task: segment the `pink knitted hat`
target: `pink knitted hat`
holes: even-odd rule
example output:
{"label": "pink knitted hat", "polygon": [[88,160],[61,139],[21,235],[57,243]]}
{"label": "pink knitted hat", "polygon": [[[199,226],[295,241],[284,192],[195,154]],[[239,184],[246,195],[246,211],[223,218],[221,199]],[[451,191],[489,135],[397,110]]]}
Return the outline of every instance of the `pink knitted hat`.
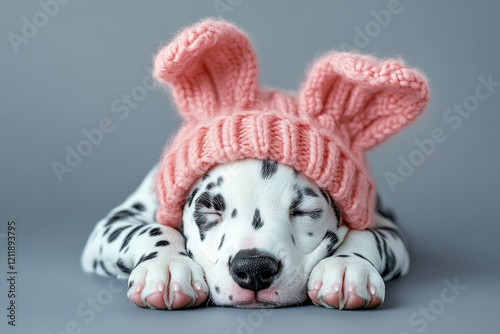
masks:
{"label": "pink knitted hat", "polygon": [[310,69],[297,97],[259,86],[257,60],[248,37],[233,25],[222,21],[206,20],[182,31],[172,42],[159,51],[155,59],[154,75],[158,80],[169,84],[180,113],[186,122],[164,151],[156,185],[160,204],[156,217],[160,223],[176,228],[181,227],[182,207],[193,184],[213,166],[247,158],[275,160],[282,164],[294,167],[328,191],[341,211],[345,222],[354,230],[373,227],[376,189],[364,153],[397,132],[422,113],[429,99],[429,92],[425,77],[416,70],[406,68],[400,60],[378,60],[368,56],[346,53],[331,53],[316,61]]}

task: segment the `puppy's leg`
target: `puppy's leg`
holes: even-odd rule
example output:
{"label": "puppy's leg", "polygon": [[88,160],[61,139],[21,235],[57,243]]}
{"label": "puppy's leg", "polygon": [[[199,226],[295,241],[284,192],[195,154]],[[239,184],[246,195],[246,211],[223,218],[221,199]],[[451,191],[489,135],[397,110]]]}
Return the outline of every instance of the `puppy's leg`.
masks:
{"label": "puppy's leg", "polygon": [[180,232],[174,229],[157,223],[154,218],[158,203],[153,187],[157,166],[150,172],[136,191],[120,205],[109,213],[105,218],[98,222],[88,240],[82,255],[81,262],[83,269],[87,272],[94,272],[103,276],[114,276],[120,278],[129,278],[128,295],[133,302],[142,307],[148,306],[154,308],[169,309],[196,306],[206,299],[208,290],[201,267],[186,255],[185,242],[184,238]]}
{"label": "puppy's leg", "polygon": [[385,297],[385,281],[404,275],[408,272],[410,261],[406,243],[397,225],[391,220],[391,216],[384,214],[383,210],[378,210],[375,229],[359,231],[350,230],[342,243],[331,257],[326,258],[319,262],[311,273],[308,284],[310,298],[316,305],[344,309],[353,309],[363,307],[372,308],[381,304]]}

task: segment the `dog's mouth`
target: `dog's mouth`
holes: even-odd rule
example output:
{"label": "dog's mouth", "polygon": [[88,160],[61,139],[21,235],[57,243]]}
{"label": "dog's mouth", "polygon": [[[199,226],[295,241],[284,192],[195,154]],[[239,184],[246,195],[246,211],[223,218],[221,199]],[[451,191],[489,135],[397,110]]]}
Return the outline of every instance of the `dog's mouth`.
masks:
{"label": "dog's mouth", "polygon": [[239,308],[275,308],[280,306],[281,305],[275,302],[267,301],[259,299],[252,299],[254,300],[247,301],[237,302],[231,305],[232,306]]}

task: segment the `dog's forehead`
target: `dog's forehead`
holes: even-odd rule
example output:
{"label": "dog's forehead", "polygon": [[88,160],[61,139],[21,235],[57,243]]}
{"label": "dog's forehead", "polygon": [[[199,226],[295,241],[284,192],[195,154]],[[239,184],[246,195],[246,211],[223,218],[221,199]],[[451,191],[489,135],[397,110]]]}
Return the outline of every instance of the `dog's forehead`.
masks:
{"label": "dog's forehead", "polygon": [[315,188],[315,184],[299,173],[291,167],[274,162],[276,161],[247,159],[217,166],[212,169],[204,178],[201,182],[201,187],[205,186],[209,190],[218,190],[221,194],[225,195],[226,202],[231,203],[245,205],[258,202],[265,202],[272,199],[275,206],[279,202],[286,203],[290,201],[296,187],[302,187],[307,186]]}
{"label": "dog's forehead", "polygon": [[[253,239],[256,234],[261,244],[273,243],[272,239],[278,236],[283,236],[295,244],[294,232],[316,237],[335,220],[329,218],[329,209],[330,205],[325,192],[318,188],[315,183],[304,176],[291,167],[267,160],[240,160],[229,164],[219,165],[211,169],[194,187],[187,199],[186,219],[192,220],[195,224],[190,224],[189,227],[196,227],[205,246],[225,243],[222,239],[225,233],[229,233],[234,242],[240,243],[246,238]],[[185,233],[194,233],[194,230],[185,229]],[[310,242],[317,242],[316,238],[309,238]]]}

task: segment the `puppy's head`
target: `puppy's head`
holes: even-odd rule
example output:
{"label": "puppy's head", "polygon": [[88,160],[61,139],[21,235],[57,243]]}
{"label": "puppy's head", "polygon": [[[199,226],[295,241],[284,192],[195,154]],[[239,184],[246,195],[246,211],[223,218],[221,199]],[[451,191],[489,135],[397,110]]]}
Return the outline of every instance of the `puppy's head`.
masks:
{"label": "puppy's head", "polygon": [[367,228],[374,223],[375,186],[367,167],[364,152],[373,148],[404,127],[423,111],[429,99],[429,91],[424,77],[397,60],[378,60],[370,56],[332,52],[315,61],[310,68],[296,96],[260,86],[257,58],[245,33],[227,22],[206,20],[184,30],[156,55],[153,73],[156,79],[170,87],[178,110],[185,122],[164,153],[157,181],[159,207],[156,217],[160,223],[178,228],[185,193],[197,177],[214,165],[208,176],[195,185],[183,210],[184,232],[189,239],[187,245],[195,260],[204,268],[215,303],[245,307],[259,307],[292,304],[306,299],[305,287],[309,272],[318,261],[333,251],[348,229],[340,224],[330,198],[305,177],[277,163],[243,160],[249,158],[264,157],[293,165],[335,194],[338,202],[350,207],[344,211],[345,219],[353,229]]}
{"label": "puppy's head", "polygon": [[306,286],[310,271],[321,259],[332,254],[347,233],[347,227],[341,224],[339,214],[330,196],[312,182],[292,168],[274,162],[248,159],[215,167],[193,186],[183,210],[183,232],[186,237],[188,253],[204,270],[212,299],[216,304],[247,308],[272,307],[300,303],[307,298]]}

